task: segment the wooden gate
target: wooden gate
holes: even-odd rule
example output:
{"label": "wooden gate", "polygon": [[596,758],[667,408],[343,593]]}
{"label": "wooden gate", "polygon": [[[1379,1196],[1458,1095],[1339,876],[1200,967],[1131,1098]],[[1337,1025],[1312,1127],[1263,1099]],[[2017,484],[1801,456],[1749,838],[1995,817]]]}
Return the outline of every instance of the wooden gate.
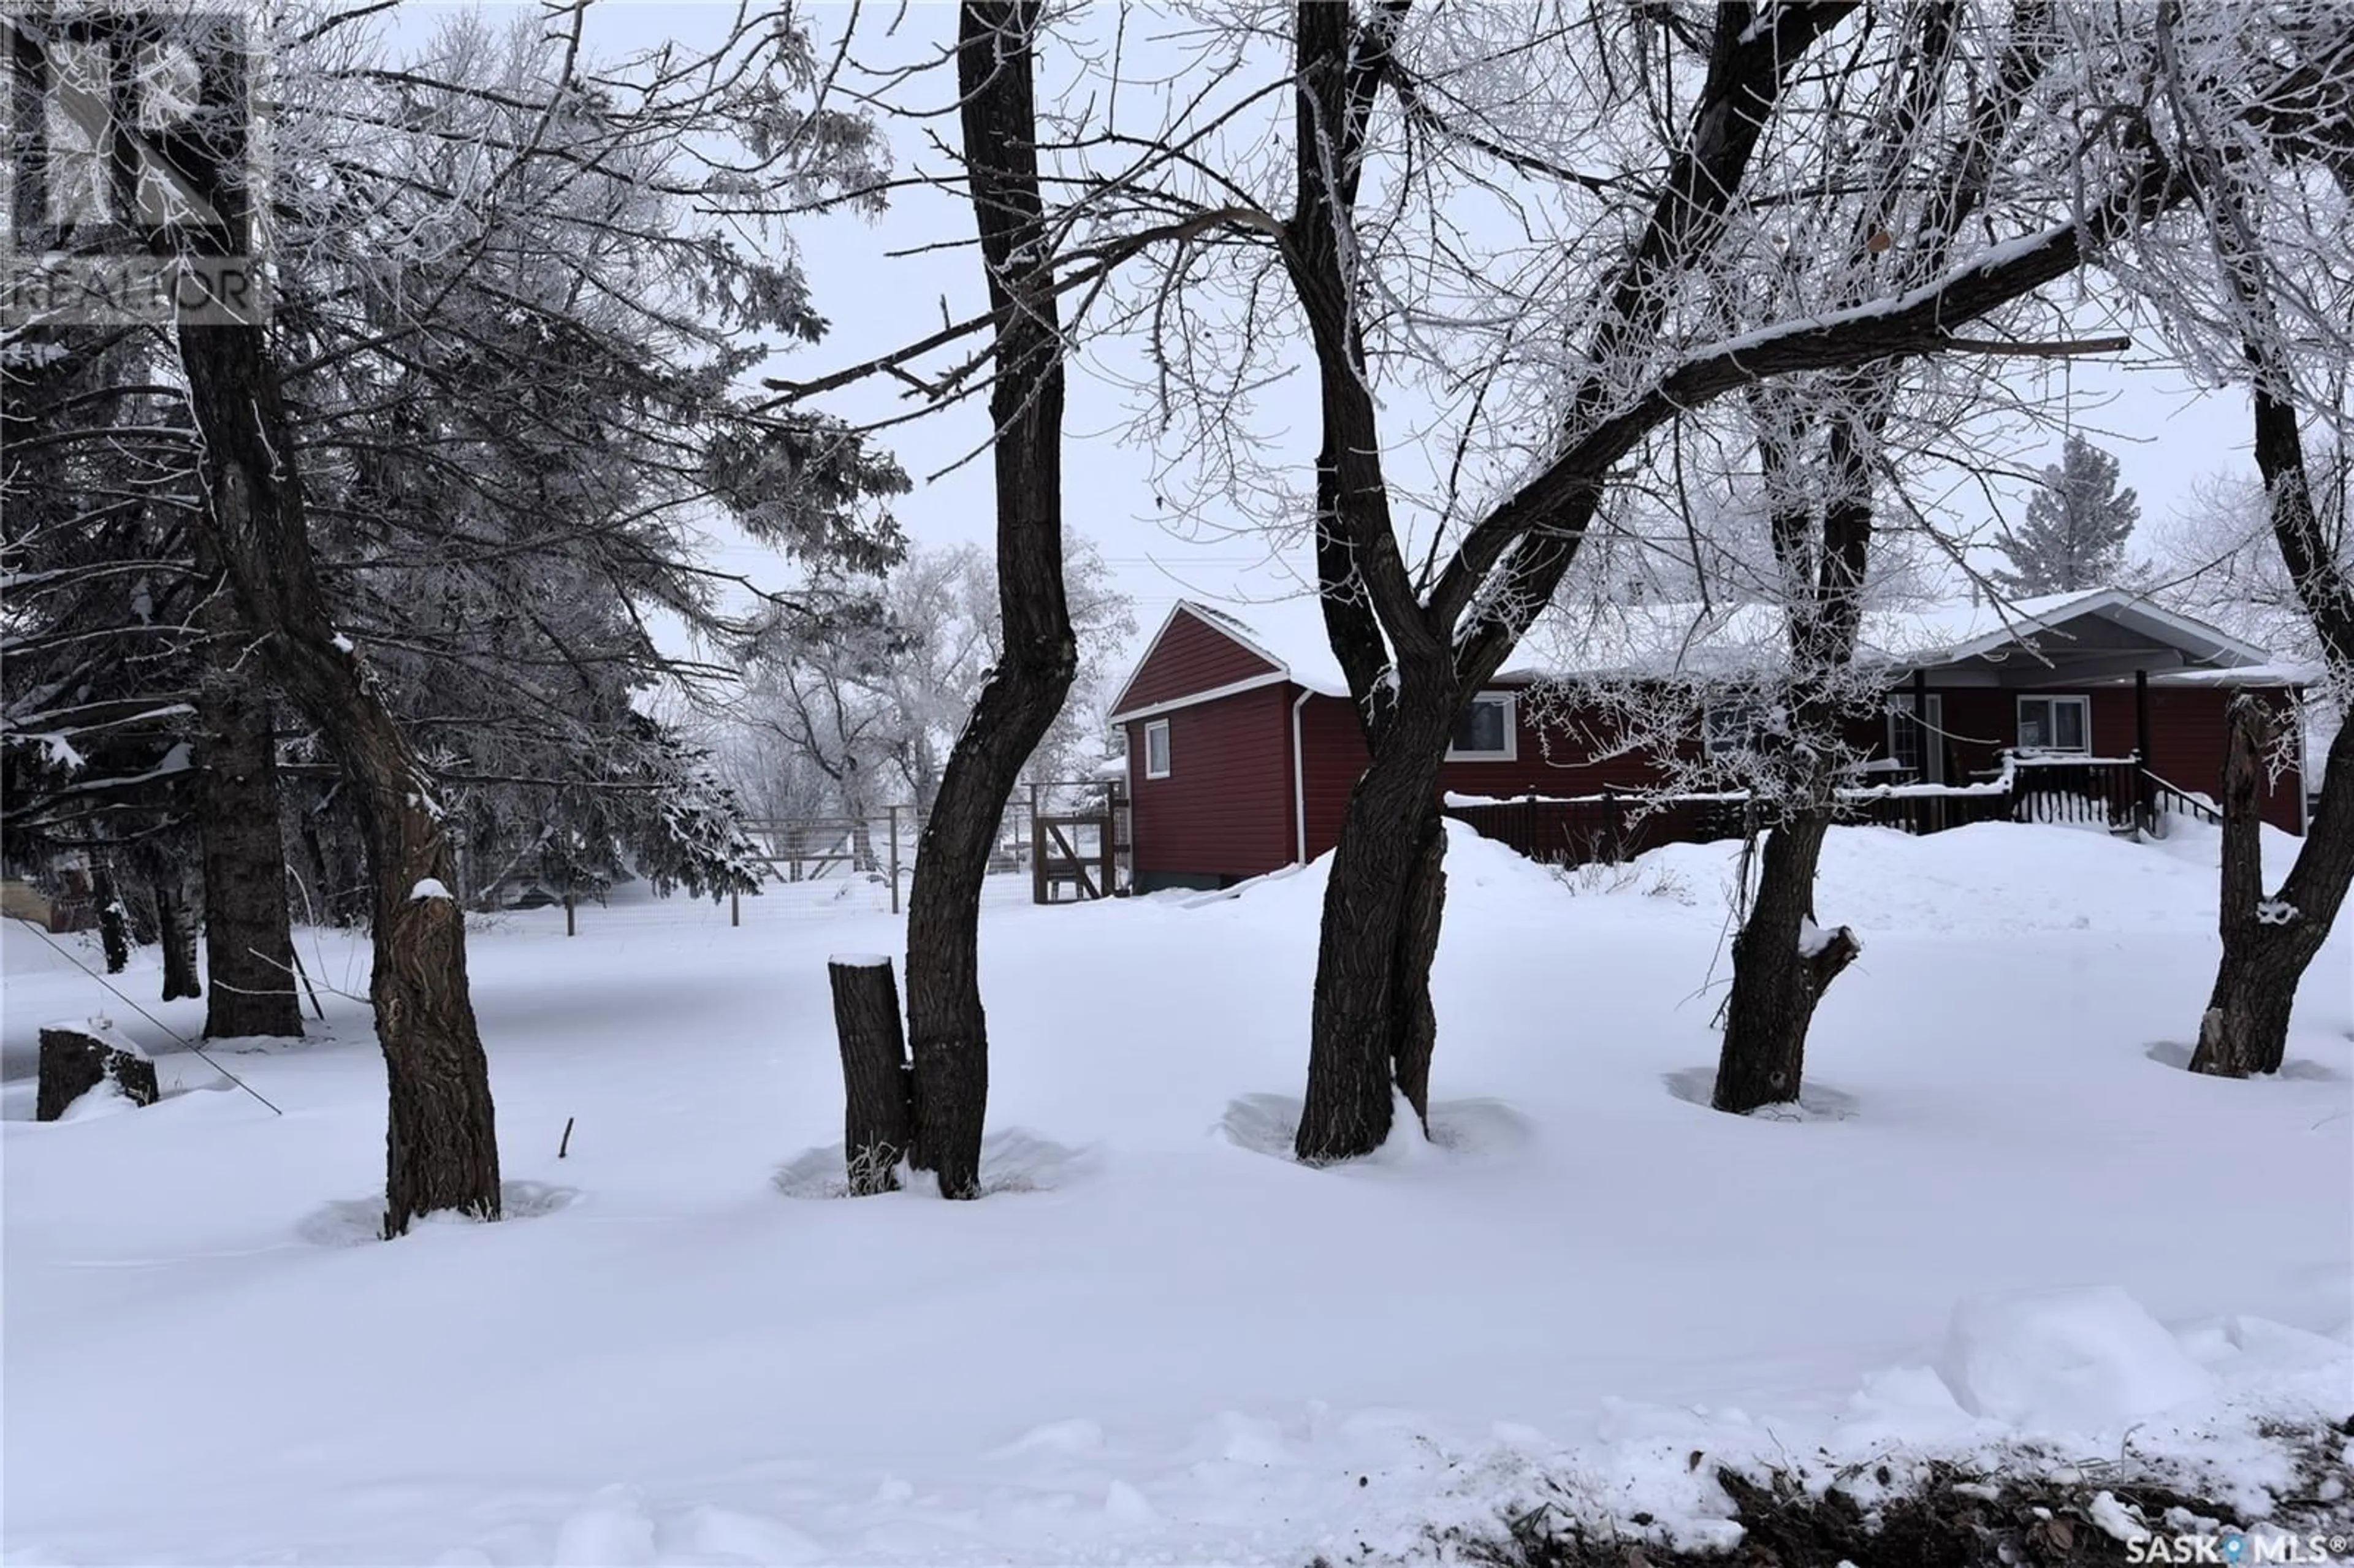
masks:
{"label": "wooden gate", "polygon": [[[1034,899],[1038,905],[1124,895],[1128,890],[1129,808],[1119,784],[1088,781],[1076,784],[1034,784],[1031,791],[1030,832]],[[1057,810],[1052,803],[1059,790],[1095,797],[1076,809]]]}

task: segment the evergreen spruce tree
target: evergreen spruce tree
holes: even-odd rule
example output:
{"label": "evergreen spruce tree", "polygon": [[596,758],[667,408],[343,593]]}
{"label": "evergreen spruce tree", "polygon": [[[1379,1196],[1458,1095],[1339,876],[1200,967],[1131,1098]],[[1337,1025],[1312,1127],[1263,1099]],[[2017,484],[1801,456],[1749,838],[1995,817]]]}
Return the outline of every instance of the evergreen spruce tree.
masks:
{"label": "evergreen spruce tree", "polygon": [[2040,489],[2029,502],[2022,527],[2005,531],[2000,547],[2010,562],[2009,569],[1993,571],[1992,578],[2005,592],[2017,597],[2089,590],[2114,585],[2126,570],[2125,544],[2139,518],[2138,498],[2131,488],[2119,489],[2117,459],[2073,432],[2067,439],[2062,462],[2044,468]]}

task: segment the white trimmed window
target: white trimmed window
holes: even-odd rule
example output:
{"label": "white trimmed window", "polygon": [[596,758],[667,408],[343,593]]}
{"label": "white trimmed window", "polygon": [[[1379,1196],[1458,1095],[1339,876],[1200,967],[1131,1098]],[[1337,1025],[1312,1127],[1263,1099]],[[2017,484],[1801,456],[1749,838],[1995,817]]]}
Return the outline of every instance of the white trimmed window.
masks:
{"label": "white trimmed window", "polygon": [[1171,773],[1171,739],[1169,720],[1162,719],[1150,722],[1145,726],[1144,737],[1145,777],[1149,779],[1167,779]]}
{"label": "white trimmed window", "polygon": [[1763,705],[1753,702],[1708,703],[1702,714],[1702,736],[1705,753],[1712,757],[1749,752],[1755,748],[1755,741],[1766,715]]}
{"label": "white trimmed window", "polygon": [[1456,718],[1447,760],[1453,761],[1511,761],[1517,759],[1515,700],[1511,694],[1500,692],[1478,694]]}
{"label": "white trimmed window", "polygon": [[2089,699],[2084,696],[2021,696],[2018,700],[2017,745],[2021,751],[2083,753],[2089,752]]}

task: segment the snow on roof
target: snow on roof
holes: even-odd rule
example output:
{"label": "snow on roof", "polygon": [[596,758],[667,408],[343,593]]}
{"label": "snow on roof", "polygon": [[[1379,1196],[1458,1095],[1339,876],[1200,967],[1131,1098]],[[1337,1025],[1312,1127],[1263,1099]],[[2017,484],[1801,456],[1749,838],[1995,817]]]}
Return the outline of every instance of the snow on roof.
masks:
{"label": "snow on roof", "polygon": [[[2312,672],[2277,661],[2267,652],[2123,589],[2100,589],[1993,602],[1964,599],[1867,610],[1861,631],[1860,662],[1905,668],[1946,665],[2046,633],[2050,647],[2064,647],[2068,623],[2098,615],[2180,651],[2200,669],[2152,673],[2168,683],[2190,683],[2196,678],[2295,684],[2309,681]],[[1659,602],[1551,608],[1539,619],[1500,681],[1669,675],[1726,676],[1770,669],[1786,656],[1788,632],[1781,606],[1763,603],[1723,605]],[[1319,599],[1306,590],[1260,600],[1184,599],[1176,608],[1212,624],[1278,667],[1292,683],[1325,695],[1346,696],[1347,682],[1331,648]]]}
{"label": "snow on roof", "polygon": [[[1180,607],[1219,627],[1282,669],[1291,682],[1323,695],[1348,696],[1347,680],[1331,646],[1320,599],[1311,589],[1287,596],[1254,601],[1185,599]],[[1499,674],[1501,680],[1535,680],[1550,673],[1540,664],[1521,661]]]}
{"label": "snow on roof", "polygon": [[[2063,647],[2068,623],[2097,615],[2179,650],[2221,679],[2296,681],[2299,667],[2278,663],[2268,652],[2124,590],[2105,589],[2032,597],[2003,602],[1953,600],[1865,611],[1859,639],[1861,662],[1906,667],[1950,664],[2045,633],[2048,647]],[[1771,603],[1706,607],[1695,603],[1657,603],[1551,611],[1531,636],[1544,662],[1556,675],[1726,674],[1771,667],[1786,655],[1787,632],[1782,609]]]}
{"label": "snow on roof", "polygon": [[1178,607],[1219,628],[1283,670],[1293,683],[1325,695],[1347,696],[1347,681],[1329,643],[1320,599],[1310,591],[1248,602],[1182,599]]}

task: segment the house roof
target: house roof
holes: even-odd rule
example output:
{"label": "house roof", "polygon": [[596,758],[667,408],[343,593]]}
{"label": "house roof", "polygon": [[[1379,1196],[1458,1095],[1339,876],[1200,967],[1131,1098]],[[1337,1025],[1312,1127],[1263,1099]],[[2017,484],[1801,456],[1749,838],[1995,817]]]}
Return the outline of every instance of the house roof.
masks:
{"label": "house roof", "polygon": [[[2038,596],[2004,602],[1954,600],[1867,611],[1860,632],[1859,660],[1895,670],[1935,669],[2024,646],[2046,657],[2065,654],[2073,624],[2096,617],[2179,652],[2187,667],[2152,676],[2171,684],[2229,680],[2304,684],[2313,673],[2276,660],[2269,652],[2123,588]],[[1496,678],[1503,683],[1576,678],[1739,675],[1769,669],[1787,654],[1787,625],[1779,605],[1755,603],[1719,606],[1670,602],[1549,609],[1524,640],[1517,661]],[[1285,680],[1322,695],[1347,696],[1347,683],[1326,635],[1320,603],[1311,592],[1253,602],[1181,600],[1146,644],[1136,668],[1140,672],[1177,616],[1189,613],[1271,664],[1278,672],[1250,684]],[[1205,693],[1153,705],[1156,711],[1214,694]]]}
{"label": "house roof", "polygon": [[[1306,590],[1287,596],[1252,601],[1180,599],[1146,643],[1120,692],[1122,699],[1179,614],[1190,614],[1277,668],[1278,678],[1322,695],[1348,697],[1347,680],[1331,648],[1319,596]],[[1523,660],[1498,676],[1503,682],[1542,679],[1549,671]],[[1114,721],[1125,717],[1124,702],[1115,704]],[[1158,708],[1179,705],[1163,703],[1150,705]]]}
{"label": "house roof", "polygon": [[[2048,658],[2067,652],[2071,629],[2091,618],[2107,621],[2179,652],[2190,669],[2169,672],[2169,678],[2305,680],[2310,672],[2279,662],[2267,651],[2124,589],[2108,588],[2002,601],[1955,600],[1867,610],[1859,635],[1861,662],[1899,669],[1935,669],[2024,646]],[[1786,655],[1787,628],[1781,607],[1766,603],[1723,607],[1669,603],[1601,606],[1575,612],[1552,611],[1532,634],[1554,676],[1728,675],[1772,667]]]}

